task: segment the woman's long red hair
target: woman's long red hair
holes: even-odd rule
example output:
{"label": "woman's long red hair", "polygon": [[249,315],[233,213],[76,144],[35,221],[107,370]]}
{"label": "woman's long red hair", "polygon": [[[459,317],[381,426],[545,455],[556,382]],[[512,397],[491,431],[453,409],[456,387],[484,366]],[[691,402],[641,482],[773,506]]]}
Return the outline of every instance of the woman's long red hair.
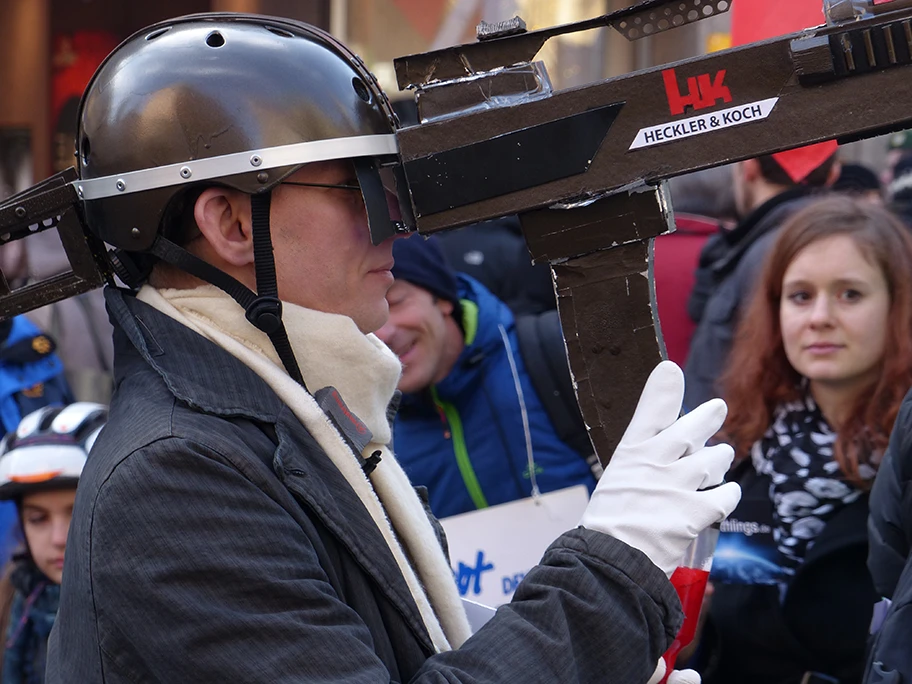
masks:
{"label": "woman's long red hair", "polygon": [[781,403],[802,398],[801,377],[788,361],[784,350],[780,326],[780,303],[785,272],[799,252],[816,241],[838,235],[850,236],[868,261],[881,269],[887,282],[891,299],[888,334],[879,378],[871,388],[857,399],[845,423],[838,428],[835,457],[847,479],[861,486],[870,485],[860,476],[859,466],[865,464],[877,468],[879,455],[885,447],[904,396],[912,385],[912,234],[894,215],[882,207],[844,196],[833,195],[813,202],[794,215],[781,229],[766,259],[759,282],[738,326],[732,352],[720,385],[730,410],[722,432],[741,459],[748,455],[751,447],[769,428],[775,407]]}

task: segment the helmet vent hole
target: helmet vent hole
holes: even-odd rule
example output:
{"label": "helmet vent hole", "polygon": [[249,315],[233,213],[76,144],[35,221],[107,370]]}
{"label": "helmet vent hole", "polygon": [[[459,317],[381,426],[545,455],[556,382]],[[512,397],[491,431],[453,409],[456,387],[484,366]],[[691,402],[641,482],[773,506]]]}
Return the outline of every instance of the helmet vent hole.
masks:
{"label": "helmet vent hole", "polygon": [[359,98],[368,103],[371,103],[371,94],[364,82],[359,77],[354,77],[352,80],[353,87]]}
{"label": "helmet vent hole", "polygon": [[217,31],[213,31],[208,35],[206,39],[206,44],[210,47],[215,48],[219,48],[225,45],[225,40],[221,33]]}
{"label": "helmet vent hole", "polygon": [[292,38],[295,36],[288,31],[274,26],[268,26],[268,25],[264,27],[272,33],[278,36],[286,38]]}
{"label": "helmet vent hole", "polygon": [[89,139],[87,136],[83,136],[80,146],[80,155],[83,166],[88,166],[89,162],[89,158],[91,153],[91,147]]}
{"label": "helmet vent hole", "polygon": [[165,27],[154,31],[145,36],[145,41],[150,41],[155,39],[161,36],[171,30],[171,26]]}

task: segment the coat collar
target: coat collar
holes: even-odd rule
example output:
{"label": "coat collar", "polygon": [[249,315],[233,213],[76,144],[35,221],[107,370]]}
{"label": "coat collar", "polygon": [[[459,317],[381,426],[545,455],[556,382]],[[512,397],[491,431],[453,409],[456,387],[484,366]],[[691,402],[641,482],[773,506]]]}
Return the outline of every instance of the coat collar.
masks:
{"label": "coat collar", "polygon": [[[210,341],[139,300],[129,291],[108,287],[104,293],[112,321],[123,333],[145,362],[160,375],[172,393],[182,401],[213,414],[227,416],[242,416],[263,422],[275,423],[283,407],[282,402],[259,376]],[[129,369],[122,364],[115,363],[115,383],[119,382]]]}

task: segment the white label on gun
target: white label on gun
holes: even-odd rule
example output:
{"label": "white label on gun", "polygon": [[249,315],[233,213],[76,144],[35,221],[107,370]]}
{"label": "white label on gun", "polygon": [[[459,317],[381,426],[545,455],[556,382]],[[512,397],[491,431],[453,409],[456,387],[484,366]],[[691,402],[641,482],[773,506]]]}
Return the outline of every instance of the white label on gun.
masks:
{"label": "white label on gun", "polygon": [[768,118],[780,98],[776,97],[701,115],[678,121],[662,124],[641,129],[631,145],[630,150],[653,146],[740,125]]}

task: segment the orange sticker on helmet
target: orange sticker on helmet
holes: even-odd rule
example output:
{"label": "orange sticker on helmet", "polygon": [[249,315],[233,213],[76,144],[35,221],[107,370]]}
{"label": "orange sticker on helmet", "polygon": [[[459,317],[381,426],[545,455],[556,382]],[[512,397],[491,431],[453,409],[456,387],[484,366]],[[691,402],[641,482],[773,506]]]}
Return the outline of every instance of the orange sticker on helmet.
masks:
{"label": "orange sticker on helmet", "polygon": [[50,471],[29,475],[10,475],[8,480],[18,483],[35,483],[48,481],[60,475],[64,471],[60,470]]}

